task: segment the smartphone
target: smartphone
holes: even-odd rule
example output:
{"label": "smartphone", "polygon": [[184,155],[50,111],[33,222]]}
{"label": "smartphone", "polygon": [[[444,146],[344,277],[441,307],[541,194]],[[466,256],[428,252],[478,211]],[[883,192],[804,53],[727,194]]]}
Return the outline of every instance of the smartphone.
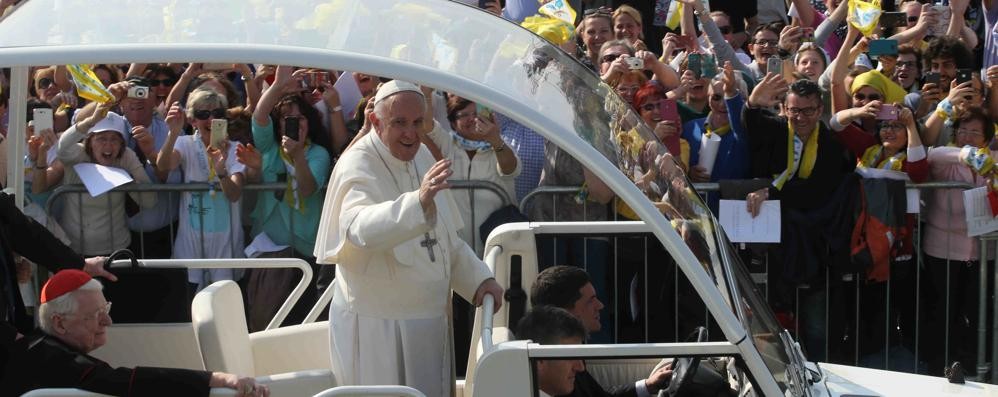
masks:
{"label": "smartphone", "polygon": [[487,8],[489,2],[495,1],[499,1],[497,0],[479,0],[478,3],[478,7],[483,9]]}
{"label": "smartphone", "polygon": [[675,100],[669,99],[665,99],[660,102],[660,113],[662,120],[671,120],[679,122],[680,118],[678,110],[678,106]]}
{"label": "smartphone", "polygon": [[687,70],[691,70],[698,79],[702,76],[702,69],[701,54],[697,53],[690,53],[687,58]]}
{"label": "smartphone", "polygon": [[211,119],[211,127],[210,146],[220,150],[223,146],[223,142],[228,141],[227,132],[228,121],[225,119]]}
{"label": "smartphone", "polygon": [[476,103],[476,113],[482,118],[487,120],[491,120],[493,116],[493,112],[487,107],[480,104]]}
{"label": "smartphone", "polygon": [[625,59],[627,63],[630,70],[644,70],[644,62],[642,58],[633,57],[629,57]]}
{"label": "smartphone", "polygon": [[782,75],[783,71],[782,66],[783,68],[783,60],[778,57],[770,57],[767,61],[767,73],[771,73],[777,75]]}
{"label": "smartphone", "polygon": [[689,49],[693,48],[693,43],[694,37],[691,35],[679,35],[677,38],[677,42],[680,47],[685,49]]}
{"label": "smartphone", "polygon": [[944,35],[948,29],[951,16],[951,11],[949,7],[945,5],[940,5],[938,4],[931,7],[936,11],[939,17],[935,25],[929,27],[927,35],[932,36],[937,36]]}
{"label": "smartphone", "polygon": [[962,83],[971,81],[973,71],[970,69],[958,69],[955,78],[957,84],[962,84]]}
{"label": "smartphone", "polygon": [[716,58],[714,55],[705,54],[701,56],[702,60],[702,72],[702,76],[708,79],[713,79],[718,73]]}
{"label": "smartphone", "polygon": [[888,104],[882,104],[880,110],[876,116],[876,120],[897,120],[899,111],[896,105]]}
{"label": "smartphone", "polygon": [[34,130],[37,134],[46,129],[53,129],[53,112],[51,108],[37,108],[33,109],[32,116]]}
{"label": "smartphone", "polygon": [[878,39],[869,41],[869,48],[868,55],[873,58],[883,55],[897,55],[898,51],[898,44],[897,40],[891,39]]}
{"label": "smartphone", "polygon": [[299,129],[299,121],[298,117],[284,117],[284,135],[296,141],[300,140]]}
{"label": "smartphone", "polygon": [[890,28],[903,27],[907,26],[907,12],[885,12],[881,14],[879,21],[879,25],[884,28]]}
{"label": "smartphone", "polygon": [[929,72],[924,74],[923,79],[923,84],[930,84],[928,83],[939,85],[940,83],[940,74],[937,72]]}

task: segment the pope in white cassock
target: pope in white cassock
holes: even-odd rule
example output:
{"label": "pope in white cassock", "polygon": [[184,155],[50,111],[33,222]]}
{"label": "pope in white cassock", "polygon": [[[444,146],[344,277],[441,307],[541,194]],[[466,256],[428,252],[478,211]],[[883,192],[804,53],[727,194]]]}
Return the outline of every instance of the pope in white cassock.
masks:
{"label": "pope in white cassock", "polygon": [[432,123],[432,117],[427,117],[424,97],[416,85],[396,80],[383,85],[375,96],[375,109],[369,120],[375,132],[362,137],[340,157],[333,171],[324,205],[314,253],[319,263],[338,265],[329,315],[333,371],[341,385],[409,385],[429,396],[452,395],[454,384],[452,372],[452,350],[448,315],[452,289],[479,306],[485,293],[494,294],[497,311],[503,291],[486,266],[457,234],[463,222],[448,189],[447,179],[452,173],[449,160],[436,161],[420,141],[419,131],[424,121]]}

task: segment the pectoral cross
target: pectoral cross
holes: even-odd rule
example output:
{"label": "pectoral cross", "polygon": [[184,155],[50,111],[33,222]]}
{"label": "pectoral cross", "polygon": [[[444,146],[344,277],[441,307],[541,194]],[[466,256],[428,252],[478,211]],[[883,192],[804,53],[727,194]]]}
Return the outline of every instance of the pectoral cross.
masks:
{"label": "pectoral cross", "polygon": [[435,239],[431,239],[429,233],[424,233],[424,240],[420,241],[420,246],[427,248],[428,252],[431,262],[435,262],[435,257],[433,249],[433,246],[438,244],[438,241]]}

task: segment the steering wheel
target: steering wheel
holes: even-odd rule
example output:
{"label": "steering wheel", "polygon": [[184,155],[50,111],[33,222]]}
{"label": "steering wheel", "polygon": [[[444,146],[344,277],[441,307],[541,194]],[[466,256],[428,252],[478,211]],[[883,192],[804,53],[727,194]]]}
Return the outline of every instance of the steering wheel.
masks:
{"label": "steering wheel", "polygon": [[[662,390],[659,396],[667,395],[670,396],[676,396],[683,386],[689,383],[698,369],[700,361],[699,358],[691,357],[683,357],[675,360],[672,377],[670,381],[667,389]],[[689,342],[693,341],[698,342],[707,342],[708,334],[706,327],[701,326],[696,328],[687,340]]]}

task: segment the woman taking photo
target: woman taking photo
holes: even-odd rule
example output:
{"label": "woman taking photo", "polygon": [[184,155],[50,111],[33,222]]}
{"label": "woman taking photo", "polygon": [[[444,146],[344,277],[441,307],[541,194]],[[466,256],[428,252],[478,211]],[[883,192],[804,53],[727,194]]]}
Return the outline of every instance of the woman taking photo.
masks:
{"label": "woman taking photo", "polygon": [[[254,236],[264,233],[276,244],[292,247],[276,253],[283,257],[297,257],[310,263],[315,273],[319,270],[312,255],[324,198],[322,191],[330,174],[331,163],[329,136],[324,129],[319,112],[303,98],[302,82],[305,70],[293,73],[291,66],[278,66],[273,86],[264,92],[253,114],[252,127],[253,140],[262,157],[260,176],[263,183],[283,183],[286,189],[276,192],[266,191],[260,192],[252,215]],[[298,271],[291,269],[252,269],[248,275],[247,295],[250,302],[250,330],[263,330],[300,278]],[[317,297],[314,277],[312,283],[288,317],[287,322],[301,321]],[[336,92],[327,81],[323,97]],[[337,106],[327,106],[339,117]]]}
{"label": "woman taking photo", "polygon": [[[514,181],[520,172],[519,160],[500,135],[499,127],[493,114],[486,109],[479,110],[474,102],[452,95],[447,102],[447,117],[450,124],[448,129],[435,128],[429,135],[444,157],[451,160],[454,173],[450,179],[457,180],[479,180],[494,183],[502,187],[508,197],[515,197]],[[503,202],[496,193],[483,189],[455,190],[453,196],[458,202],[465,225],[459,232],[462,239],[475,248],[477,254],[482,255],[484,247],[479,231],[480,226],[492,212],[502,207]]]}

